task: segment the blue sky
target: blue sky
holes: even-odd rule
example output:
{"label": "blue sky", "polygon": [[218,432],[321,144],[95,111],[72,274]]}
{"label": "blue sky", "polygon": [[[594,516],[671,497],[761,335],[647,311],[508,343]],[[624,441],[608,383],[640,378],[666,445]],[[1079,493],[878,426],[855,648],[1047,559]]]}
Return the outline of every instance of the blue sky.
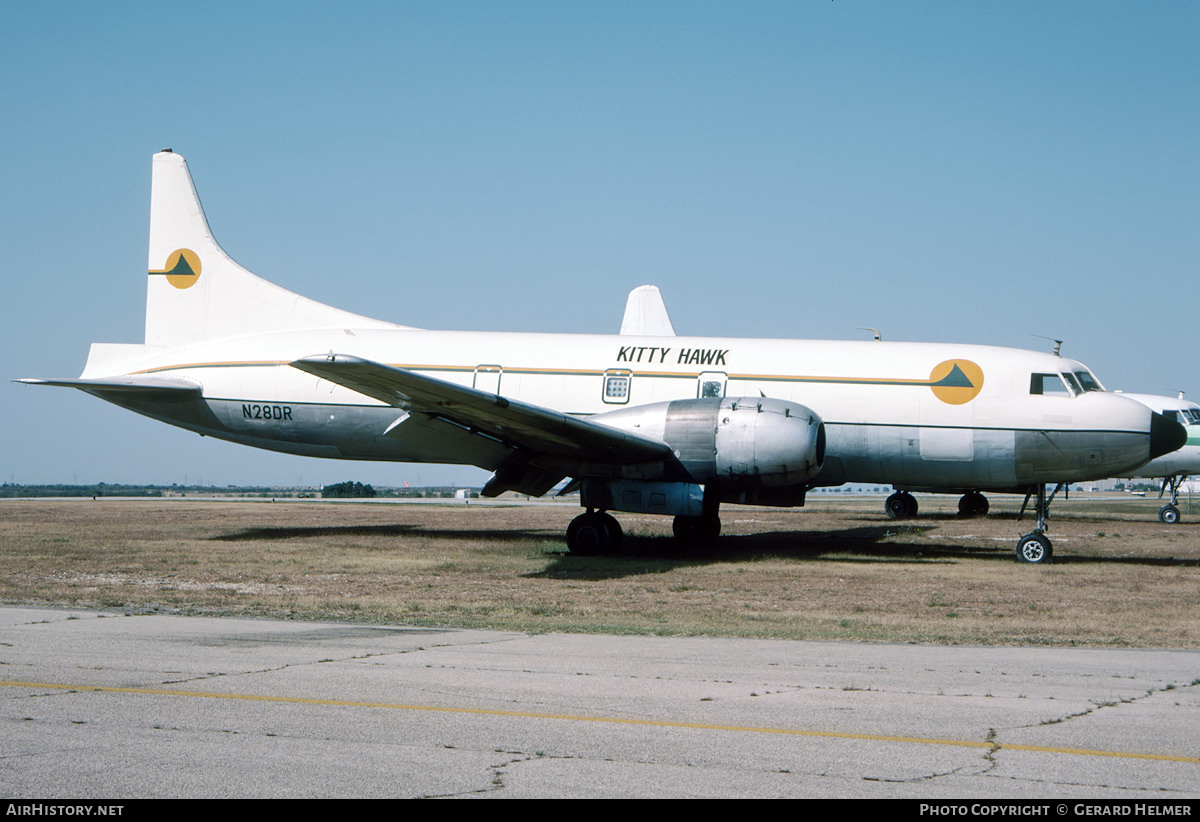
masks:
{"label": "blue sky", "polygon": [[[1193,298],[1200,269],[1200,5],[1182,0],[1133,2],[577,2],[195,3],[183,5],[6,0],[0,4],[0,265],[7,378],[78,376],[90,343],[142,340],[151,154],[167,145],[187,158],[216,237],[233,257],[262,276],[318,300],[383,319],[430,328],[616,332],[628,290],[646,282],[661,286],[677,331],[692,334],[853,339],[875,326],[890,340],[955,341],[1045,349],[1057,337],[1111,388],[1200,397],[1193,342],[1200,319]],[[77,392],[15,385],[0,384],[0,482],[169,482],[319,484],[352,479],[383,484],[479,481],[473,469],[339,463],[281,456],[212,441],[138,417]]]}

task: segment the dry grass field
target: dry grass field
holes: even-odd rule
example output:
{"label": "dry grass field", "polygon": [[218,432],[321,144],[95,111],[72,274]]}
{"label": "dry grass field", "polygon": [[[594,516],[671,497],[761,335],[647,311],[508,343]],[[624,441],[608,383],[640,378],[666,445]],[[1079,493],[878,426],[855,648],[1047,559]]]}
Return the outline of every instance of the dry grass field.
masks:
{"label": "dry grass field", "polygon": [[1171,527],[1156,522],[1157,499],[1091,500],[1076,497],[1056,503],[1050,529],[1056,556],[1052,566],[1023,566],[1013,560],[1014,542],[1032,523],[1015,519],[1020,499],[994,497],[992,517],[960,521],[953,514],[956,499],[921,496],[922,518],[900,524],[885,517],[881,498],[814,498],[806,509],[724,508],[721,540],[686,553],[672,541],[668,518],[620,514],[627,536],[619,555],[576,558],[566,554],[563,532],[578,508],[549,504],[488,505],[200,500],[8,500],[0,502],[0,602],[155,612],[257,616],[547,632],[649,633],[936,643],[1066,645],[1189,648],[1200,646],[1200,510]]}

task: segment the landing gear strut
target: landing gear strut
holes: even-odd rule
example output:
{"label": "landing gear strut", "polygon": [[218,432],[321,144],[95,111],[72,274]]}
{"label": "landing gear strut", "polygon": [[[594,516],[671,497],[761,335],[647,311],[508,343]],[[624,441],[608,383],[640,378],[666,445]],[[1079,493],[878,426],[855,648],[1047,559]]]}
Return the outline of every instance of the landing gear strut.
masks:
{"label": "landing gear strut", "polygon": [[[585,483],[581,494],[586,510],[570,522],[566,534],[568,553],[577,556],[592,556],[615,551],[621,547],[623,535],[621,525],[607,510],[628,510],[636,513],[645,509],[617,507],[610,489],[603,486],[589,489]],[[687,512],[674,516],[673,531],[678,542],[688,546],[714,542],[719,537],[721,530],[719,511],[722,490],[712,485],[701,488],[703,494],[700,499],[693,493],[686,497],[680,496],[664,510],[655,510],[650,513]],[[634,503],[638,500],[623,500],[622,503]],[[630,489],[640,494],[640,489]]]}
{"label": "landing gear strut", "polygon": [[1027,494],[1020,513],[1023,514],[1031,496],[1036,492],[1036,505],[1037,523],[1034,530],[1019,539],[1016,548],[1016,557],[1018,562],[1033,564],[1047,564],[1052,560],[1053,548],[1051,541],[1045,536],[1046,522],[1049,516],[1049,507],[1054,495],[1064,486],[1060,483],[1048,497],[1046,493],[1046,486],[1039,483],[1035,488],[1030,490]]}
{"label": "landing gear strut", "polygon": [[721,529],[719,514],[719,500],[711,489],[706,488],[700,516],[675,516],[673,522],[673,533],[677,540],[684,545],[694,545],[715,541],[719,536]]}
{"label": "landing gear strut", "polygon": [[1178,492],[1184,476],[1165,477],[1159,494],[1160,500],[1168,487],[1171,492],[1171,501],[1160,509],[1158,516],[1161,523],[1168,524],[1177,524],[1180,518],[1180,512],[1178,506]]}

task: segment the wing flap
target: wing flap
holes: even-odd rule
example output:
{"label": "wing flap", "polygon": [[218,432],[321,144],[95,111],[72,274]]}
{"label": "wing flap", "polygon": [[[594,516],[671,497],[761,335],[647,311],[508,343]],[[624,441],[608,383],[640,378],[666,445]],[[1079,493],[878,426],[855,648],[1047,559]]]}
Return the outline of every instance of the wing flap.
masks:
{"label": "wing flap", "polygon": [[460,425],[534,454],[579,461],[614,463],[642,463],[667,459],[672,453],[670,447],[660,440],[633,434],[546,408],[513,400],[494,394],[352,356],[330,354],[305,358],[290,363],[296,368],[411,413],[419,412]]}

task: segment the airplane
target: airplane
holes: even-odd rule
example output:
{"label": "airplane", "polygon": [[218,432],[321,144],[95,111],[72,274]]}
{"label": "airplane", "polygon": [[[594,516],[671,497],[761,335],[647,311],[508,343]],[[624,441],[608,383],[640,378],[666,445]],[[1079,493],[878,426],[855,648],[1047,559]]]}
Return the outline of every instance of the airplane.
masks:
{"label": "airplane", "polygon": [[[1045,533],[1046,483],[1107,478],[1177,449],[1185,439],[1182,427],[1132,400],[1106,391],[1082,363],[1054,355],[992,346],[901,342],[692,337],[675,335],[657,289],[634,290],[622,335],[429,331],[361,316],[311,300],[260,278],[236,263],[214,239],[184,158],[166,148],[153,156],[145,342],[92,345],[80,378],[18,380],[25,383],[75,388],[138,413],[207,436],[286,453],[340,459],[468,464],[494,472],[480,493],[491,498],[509,490],[537,497],[570,480],[560,493],[579,492],[583,511],[566,529],[568,551],[582,556],[616,548],[623,533],[612,511],[673,515],[673,533],[685,544],[717,537],[722,503],[800,507],[811,487],[857,481],[925,487],[1037,490],[1038,523],[1017,545],[1018,561],[1048,563],[1053,547]],[[1089,388],[1076,395],[1047,387],[1078,378]]]}
{"label": "airplane", "polygon": [[1189,475],[1200,473],[1200,404],[1183,399],[1182,392],[1177,397],[1115,392],[1141,403],[1185,427],[1187,438],[1185,445],[1170,453],[1156,458],[1133,471],[1120,474],[1118,478],[1161,478],[1163,482],[1159,495],[1160,500],[1169,488],[1171,494],[1170,501],[1161,508],[1158,514],[1159,520],[1165,524],[1176,524],[1180,519],[1178,497],[1182,484]]}

